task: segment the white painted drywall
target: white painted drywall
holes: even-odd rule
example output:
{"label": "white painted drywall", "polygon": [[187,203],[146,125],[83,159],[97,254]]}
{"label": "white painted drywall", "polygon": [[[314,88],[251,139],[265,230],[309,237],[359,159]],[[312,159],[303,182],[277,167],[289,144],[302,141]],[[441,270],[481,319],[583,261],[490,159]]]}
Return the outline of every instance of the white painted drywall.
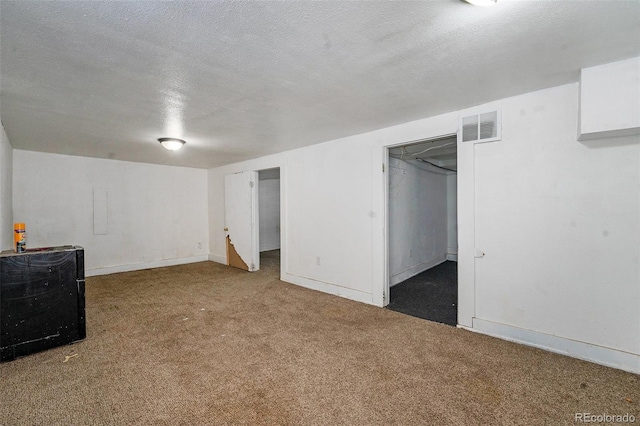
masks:
{"label": "white painted drywall", "polygon": [[443,262],[447,259],[447,174],[436,170],[432,171],[417,167],[410,163],[390,157],[388,170],[389,178],[389,272],[390,287]]}
{"label": "white painted drywall", "polygon": [[640,206],[640,136],[633,136],[578,143],[575,130],[577,126],[579,87],[577,83],[502,100],[503,138],[500,142],[475,145],[475,246],[486,255],[475,261],[476,318],[491,322],[640,355]]}
{"label": "white painted drywall", "polygon": [[458,247],[457,218],[457,173],[449,173],[447,176],[447,260],[457,261]]}
{"label": "white painted drywall", "polygon": [[[637,136],[587,142],[577,142],[578,83],[497,101],[502,107],[502,141],[484,144],[458,143],[458,197],[459,323],[467,328],[640,373],[640,142]],[[379,306],[384,305],[386,268],[385,255],[385,198],[387,182],[382,167],[386,157],[385,147],[456,132],[459,111],[220,168],[209,170],[209,191],[211,260],[224,259],[224,231],[218,215],[224,208],[222,181],[226,172],[281,167],[282,280]],[[475,248],[487,253],[484,258],[475,259]]]}
{"label": "white painted drywall", "polygon": [[370,141],[353,139],[347,143],[341,144],[332,143],[316,145],[305,149],[299,149],[288,153],[287,206],[287,274],[346,288],[370,298],[372,273],[370,252],[372,241],[370,217],[372,184],[370,165],[366,160],[371,154]]}
{"label": "white painted drywall", "polygon": [[280,178],[271,178],[269,179],[259,179],[259,224],[260,252],[264,251],[280,249]]}
{"label": "white painted drywall", "polygon": [[8,250],[13,248],[13,197],[12,193],[13,183],[13,149],[7,136],[3,126],[0,126],[1,130],[0,135],[0,250]]}
{"label": "white painted drywall", "polygon": [[[14,150],[14,217],[26,223],[29,247],[75,244],[84,247],[87,275],[96,274],[204,260],[208,259],[208,219],[206,170],[166,166]],[[107,235],[93,235],[93,188],[106,188],[108,200]]]}
{"label": "white painted drywall", "polygon": [[640,134],[640,57],[629,59],[608,64],[582,69],[580,84],[580,140]]}
{"label": "white painted drywall", "polygon": [[224,211],[224,174],[247,170],[259,170],[281,167],[281,279],[296,284],[372,304],[383,306],[386,269],[384,231],[386,224],[386,207],[384,203],[386,180],[381,167],[386,160],[386,145],[399,144],[408,141],[456,133],[458,113],[451,113],[325,143],[209,170],[210,245],[211,249],[210,259],[224,264],[225,255],[223,223],[218,212]]}

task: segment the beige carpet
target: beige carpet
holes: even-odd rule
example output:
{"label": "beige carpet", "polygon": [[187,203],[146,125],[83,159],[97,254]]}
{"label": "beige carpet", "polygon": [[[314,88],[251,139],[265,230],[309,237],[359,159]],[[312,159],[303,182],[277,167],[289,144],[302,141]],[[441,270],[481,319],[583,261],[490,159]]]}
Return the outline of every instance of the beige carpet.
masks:
{"label": "beige carpet", "polygon": [[[0,364],[0,425],[203,425],[210,424],[373,425],[447,425],[574,424],[575,412],[633,414],[640,423],[640,376],[457,329],[279,282],[277,252],[270,252],[260,272],[248,273],[209,262],[88,278],[87,283],[87,340]],[[78,354],[65,362],[65,356]]]}

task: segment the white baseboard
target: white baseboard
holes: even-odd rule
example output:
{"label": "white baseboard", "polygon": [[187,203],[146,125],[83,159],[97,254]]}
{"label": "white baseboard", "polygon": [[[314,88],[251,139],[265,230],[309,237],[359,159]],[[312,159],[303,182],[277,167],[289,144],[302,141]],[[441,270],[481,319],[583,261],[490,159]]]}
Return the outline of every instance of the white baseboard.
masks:
{"label": "white baseboard", "polygon": [[281,248],[279,242],[278,240],[278,242],[271,244],[265,244],[264,246],[260,246],[260,247],[259,251],[262,252],[267,251],[276,250]]}
{"label": "white baseboard", "polygon": [[389,277],[389,285],[390,287],[400,283],[426,270],[436,266],[446,261],[447,259],[447,254],[427,261],[411,267],[401,272]]}
{"label": "white baseboard", "polygon": [[208,256],[208,260],[218,263],[222,264],[227,265],[227,261],[226,256],[221,256],[213,254],[209,254]]}
{"label": "white baseboard", "polygon": [[281,279],[283,281],[303,287],[338,296],[348,299],[368,304],[374,304],[373,301],[372,294],[363,292],[357,290],[339,286],[334,284],[328,283],[307,278],[289,274],[282,274]]}
{"label": "white baseboard", "polygon": [[534,347],[603,365],[637,374],[640,374],[640,355],[588,343],[555,336],[477,318],[473,318],[472,323],[473,327],[457,326],[467,330]]}
{"label": "white baseboard", "polygon": [[446,261],[453,261],[457,262],[458,260],[458,254],[456,253],[447,253]]}
{"label": "white baseboard", "polygon": [[[342,297],[352,300],[369,304],[373,304],[372,294],[363,292],[329,283],[285,273],[281,273],[280,279],[285,282],[318,291],[325,293]],[[209,254],[208,260],[227,265],[226,257]]]}
{"label": "white baseboard", "polygon": [[182,258],[169,259],[157,261],[145,262],[94,268],[88,269],[84,272],[86,277],[94,276],[103,275],[122,272],[126,272],[140,270],[184,264],[200,262],[209,260],[209,254],[195,256]]}

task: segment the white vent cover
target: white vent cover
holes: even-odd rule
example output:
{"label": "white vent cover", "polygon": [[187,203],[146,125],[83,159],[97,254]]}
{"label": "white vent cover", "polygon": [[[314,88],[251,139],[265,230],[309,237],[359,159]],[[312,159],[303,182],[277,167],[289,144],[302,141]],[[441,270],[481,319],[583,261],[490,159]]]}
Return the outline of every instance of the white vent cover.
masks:
{"label": "white vent cover", "polygon": [[460,130],[462,138],[462,142],[487,142],[499,140],[501,139],[501,115],[499,110],[466,116],[461,118],[460,125]]}

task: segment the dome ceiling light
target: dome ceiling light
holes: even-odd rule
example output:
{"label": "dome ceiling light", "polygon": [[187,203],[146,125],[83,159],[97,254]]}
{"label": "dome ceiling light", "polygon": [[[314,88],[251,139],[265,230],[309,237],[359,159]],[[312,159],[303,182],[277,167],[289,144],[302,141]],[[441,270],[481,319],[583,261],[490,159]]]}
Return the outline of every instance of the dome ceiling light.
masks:
{"label": "dome ceiling light", "polygon": [[485,7],[488,6],[492,6],[496,4],[499,0],[460,0],[473,5]]}
{"label": "dome ceiling light", "polygon": [[184,140],[175,138],[159,138],[158,140],[164,148],[171,151],[175,151],[180,149],[186,142]]}

